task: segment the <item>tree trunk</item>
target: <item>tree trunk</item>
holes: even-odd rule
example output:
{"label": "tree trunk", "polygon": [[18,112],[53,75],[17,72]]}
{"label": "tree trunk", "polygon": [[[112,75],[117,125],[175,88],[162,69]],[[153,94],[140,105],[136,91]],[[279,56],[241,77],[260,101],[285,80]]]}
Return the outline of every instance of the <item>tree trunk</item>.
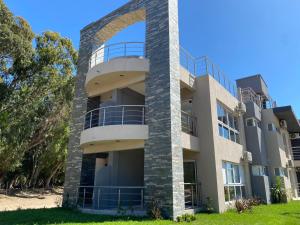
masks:
{"label": "tree trunk", "polygon": [[46,179],[45,188],[48,189],[49,189],[50,185],[50,183],[52,179],[56,174],[59,169],[61,168],[62,164],[63,163],[59,163],[52,171],[52,172],[48,178]]}

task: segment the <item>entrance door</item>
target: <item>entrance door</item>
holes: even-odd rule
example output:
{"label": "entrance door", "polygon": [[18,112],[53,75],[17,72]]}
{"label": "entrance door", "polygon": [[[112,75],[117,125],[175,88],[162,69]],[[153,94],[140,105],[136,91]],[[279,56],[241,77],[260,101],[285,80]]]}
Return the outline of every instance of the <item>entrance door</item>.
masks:
{"label": "entrance door", "polygon": [[199,205],[199,197],[197,179],[197,173],[196,162],[194,161],[185,161],[184,164],[184,179],[185,199],[185,204],[186,208],[193,208]]}

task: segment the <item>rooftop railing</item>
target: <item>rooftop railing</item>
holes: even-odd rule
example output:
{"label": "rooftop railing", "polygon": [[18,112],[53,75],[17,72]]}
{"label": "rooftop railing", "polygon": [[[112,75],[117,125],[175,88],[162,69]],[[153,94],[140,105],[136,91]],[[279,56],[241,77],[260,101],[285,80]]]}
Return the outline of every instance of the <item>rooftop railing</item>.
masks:
{"label": "rooftop railing", "polygon": [[105,46],[104,46],[98,49],[94,52],[93,53],[90,60],[90,68],[92,68],[97,65],[104,62],[108,62],[113,59],[123,57],[134,57],[139,58],[144,57],[145,53],[145,46],[143,42],[122,42],[120,43],[113,44]]}
{"label": "rooftop railing", "polygon": [[[180,62],[183,67],[190,72],[192,78],[208,75],[212,76],[214,78],[234,96],[237,97],[237,89],[235,84],[231,82],[228,78],[219,67],[219,66],[213,63],[208,57],[204,56],[205,57],[196,58],[189,53],[188,51],[181,47],[180,48]],[[94,51],[90,59],[90,69],[97,65],[104,62],[108,62],[113,59],[123,57],[132,57],[141,58],[145,57],[145,44],[142,42],[123,42],[104,46]]]}
{"label": "rooftop railing", "polygon": [[238,92],[235,83],[231,82],[218,65],[214,64],[207,56],[196,58],[189,53],[188,51],[181,47],[180,50],[180,62],[183,67],[188,71],[190,72],[191,76],[198,77],[208,75],[212,76],[217,81],[235,97],[237,98],[238,96]]}

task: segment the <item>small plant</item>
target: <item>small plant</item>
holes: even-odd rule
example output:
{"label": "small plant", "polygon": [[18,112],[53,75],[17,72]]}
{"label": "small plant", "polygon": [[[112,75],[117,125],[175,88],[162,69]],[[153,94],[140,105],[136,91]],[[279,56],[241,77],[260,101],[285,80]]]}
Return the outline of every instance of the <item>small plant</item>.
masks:
{"label": "small plant", "polygon": [[193,215],[189,214],[185,214],[181,216],[179,216],[176,218],[177,222],[191,222],[196,220],[196,217]]}
{"label": "small plant", "polygon": [[253,199],[249,199],[248,201],[251,206],[258,206],[262,204],[262,200],[259,198],[251,198]]}
{"label": "small plant", "polygon": [[163,218],[162,216],[160,202],[158,200],[154,199],[153,198],[149,207],[149,211],[148,213],[151,218],[157,220],[159,220]]}
{"label": "small plant", "polygon": [[240,199],[238,200],[236,200],[235,203],[235,207],[238,213],[242,213],[249,210],[251,211],[252,209],[251,201],[250,200]]}
{"label": "small plant", "polygon": [[276,180],[276,184],[271,189],[271,193],[272,203],[287,203],[287,194],[284,188],[282,188],[281,178],[279,177],[277,177]]}
{"label": "small plant", "polygon": [[215,211],[213,207],[212,199],[209,197],[207,197],[206,200],[205,208],[205,212],[210,214],[214,212]]}

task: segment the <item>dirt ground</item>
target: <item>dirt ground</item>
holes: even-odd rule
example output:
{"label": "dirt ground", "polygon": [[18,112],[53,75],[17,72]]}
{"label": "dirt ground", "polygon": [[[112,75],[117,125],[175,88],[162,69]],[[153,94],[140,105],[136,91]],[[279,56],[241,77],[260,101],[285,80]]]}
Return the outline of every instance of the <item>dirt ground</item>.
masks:
{"label": "dirt ground", "polygon": [[0,211],[11,211],[21,209],[30,209],[47,208],[51,208],[61,206],[62,198],[62,189],[58,188],[60,189],[55,189],[51,191],[38,190],[24,191],[15,191],[15,192],[8,195],[5,195],[0,193]]}

